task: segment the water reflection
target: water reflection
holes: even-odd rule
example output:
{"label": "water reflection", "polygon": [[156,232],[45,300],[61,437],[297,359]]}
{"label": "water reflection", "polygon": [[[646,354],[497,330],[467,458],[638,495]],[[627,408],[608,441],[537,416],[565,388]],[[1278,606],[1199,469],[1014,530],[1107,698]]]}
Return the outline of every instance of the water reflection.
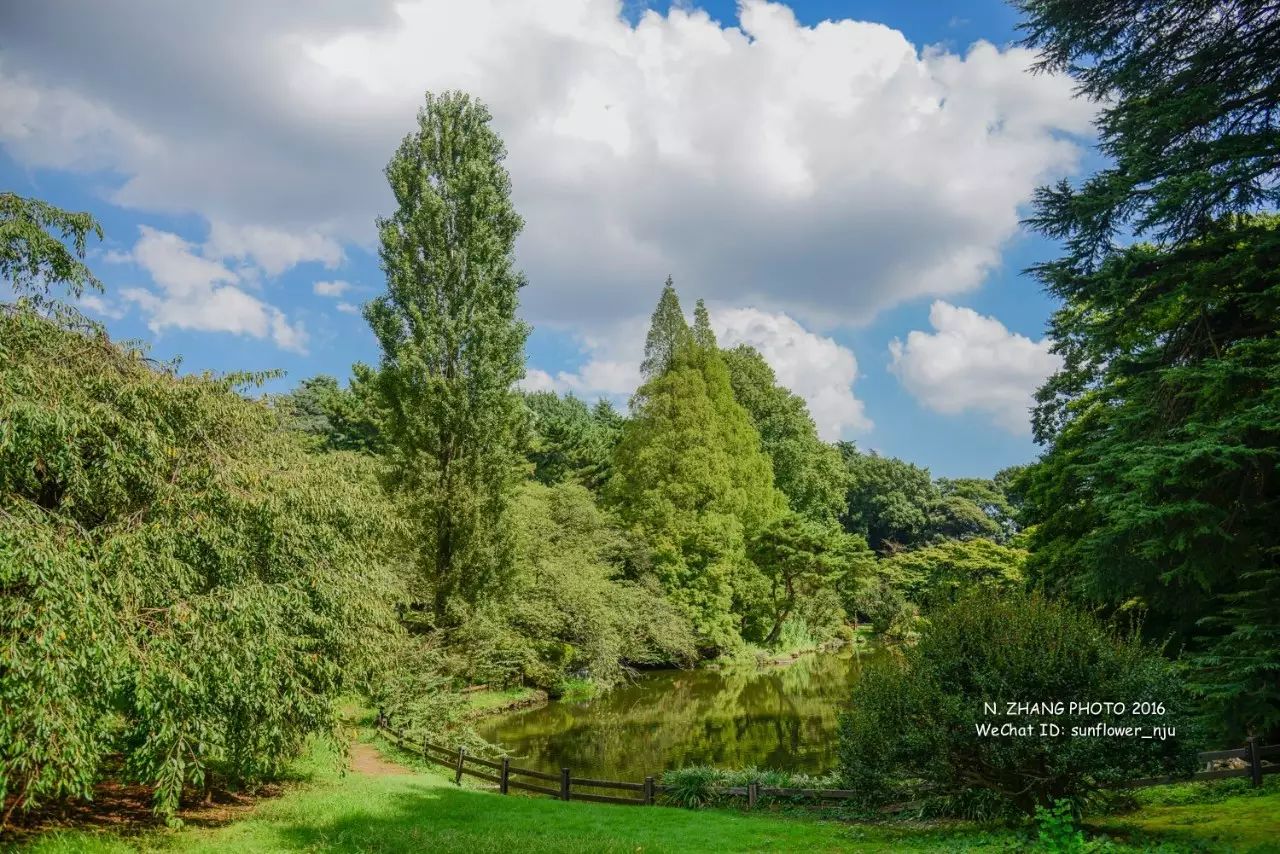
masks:
{"label": "water reflection", "polygon": [[583,702],[558,702],[481,722],[480,735],[506,747],[519,765],[550,771],[569,766],[576,776],[591,775],[632,781],[667,769],[700,763],[729,768],[753,766],[817,773],[828,771],[835,766],[837,716],[862,665],[880,652],[863,648],[856,654],[852,650],[804,657],[787,666],[763,669],[664,671],[643,675],[636,682],[597,699]]}

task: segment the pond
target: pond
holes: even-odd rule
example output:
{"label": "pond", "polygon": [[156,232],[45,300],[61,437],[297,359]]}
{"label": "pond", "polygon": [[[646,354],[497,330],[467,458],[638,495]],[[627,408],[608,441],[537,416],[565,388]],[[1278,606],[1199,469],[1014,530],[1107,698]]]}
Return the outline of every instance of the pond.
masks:
{"label": "pond", "polygon": [[732,769],[752,766],[817,774],[832,770],[836,766],[838,714],[848,703],[849,690],[864,665],[883,651],[865,645],[835,652],[804,656],[784,666],[656,671],[643,674],[632,683],[588,701],[553,701],[543,706],[489,718],[478,723],[479,735],[507,750],[516,765],[551,772],[567,766],[578,776],[635,781],[671,768],[700,764]]}

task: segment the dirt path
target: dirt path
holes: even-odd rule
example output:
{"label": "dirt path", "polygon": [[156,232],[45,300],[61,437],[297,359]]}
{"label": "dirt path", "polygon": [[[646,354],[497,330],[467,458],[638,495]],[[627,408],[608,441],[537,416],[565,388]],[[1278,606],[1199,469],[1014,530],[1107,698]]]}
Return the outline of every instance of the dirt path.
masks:
{"label": "dirt path", "polygon": [[351,744],[349,758],[351,770],[356,773],[374,776],[385,776],[411,773],[410,769],[384,759],[375,747],[367,743],[356,741]]}

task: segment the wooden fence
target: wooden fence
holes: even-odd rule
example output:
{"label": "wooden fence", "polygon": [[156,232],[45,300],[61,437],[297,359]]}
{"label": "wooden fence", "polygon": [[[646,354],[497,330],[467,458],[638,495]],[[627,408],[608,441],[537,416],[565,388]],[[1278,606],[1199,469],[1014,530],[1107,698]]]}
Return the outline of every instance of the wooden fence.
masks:
{"label": "wooden fence", "polygon": [[[468,754],[463,747],[451,748],[427,742],[415,745],[379,711],[377,728],[389,735],[399,747],[421,755],[423,759],[451,768],[459,785],[464,774],[496,784],[500,793],[506,796],[512,788],[569,800],[628,805],[654,805],[657,796],[666,790],[650,776],[639,782],[616,781],[572,776],[571,769],[563,768],[556,774],[513,766],[508,756],[495,761]],[[1123,787],[1130,788],[1158,785],[1173,782],[1201,781],[1250,776],[1253,786],[1260,788],[1264,774],[1280,773],[1280,762],[1263,763],[1263,759],[1280,759],[1280,745],[1261,746],[1251,737],[1243,748],[1198,753],[1198,761],[1205,764],[1214,761],[1238,759],[1245,764],[1241,767],[1197,772],[1189,778],[1161,777],[1128,781]],[[856,796],[855,790],[764,787],[753,781],[747,786],[717,788],[717,795],[746,798],[748,808],[755,808],[760,797],[778,797],[814,801],[848,800]],[[633,796],[615,796],[582,791],[583,788],[634,792]]]}

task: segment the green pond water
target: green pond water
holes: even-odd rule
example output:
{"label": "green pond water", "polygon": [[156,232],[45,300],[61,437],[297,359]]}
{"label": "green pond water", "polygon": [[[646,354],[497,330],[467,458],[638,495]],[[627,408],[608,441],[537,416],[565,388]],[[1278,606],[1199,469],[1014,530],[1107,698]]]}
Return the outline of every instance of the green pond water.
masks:
{"label": "green pond water", "polygon": [[574,775],[633,781],[686,765],[703,764],[729,769],[752,766],[812,773],[826,772],[836,767],[838,714],[848,703],[849,690],[864,665],[882,652],[866,645],[836,652],[805,656],[788,665],[763,668],[700,669],[644,673],[630,684],[588,701],[554,701],[544,706],[490,718],[480,723],[479,735],[509,751],[514,764],[552,773],[568,766]]}

